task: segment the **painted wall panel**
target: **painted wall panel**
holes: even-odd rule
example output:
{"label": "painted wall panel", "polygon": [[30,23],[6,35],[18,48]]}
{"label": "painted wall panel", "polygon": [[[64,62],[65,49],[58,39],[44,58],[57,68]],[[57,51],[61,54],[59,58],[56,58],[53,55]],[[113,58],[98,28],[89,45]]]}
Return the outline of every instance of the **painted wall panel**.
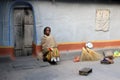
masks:
{"label": "painted wall panel", "polygon": [[2,42],[3,47],[4,46],[8,46],[9,44],[9,14],[8,16],[9,12],[8,13],[9,9],[9,1],[5,2],[4,0],[1,4],[2,4],[2,14],[3,20],[2,18],[3,28],[2,26],[3,30],[2,28],[3,34],[3,36],[2,39],[3,37]]}

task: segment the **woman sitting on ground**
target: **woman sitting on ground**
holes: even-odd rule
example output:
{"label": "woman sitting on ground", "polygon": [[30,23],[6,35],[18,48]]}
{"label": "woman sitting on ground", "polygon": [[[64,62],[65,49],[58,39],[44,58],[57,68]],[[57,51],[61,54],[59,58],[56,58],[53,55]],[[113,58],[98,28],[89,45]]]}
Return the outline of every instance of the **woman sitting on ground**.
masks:
{"label": "woman sitting on ground", "polygon": [[51,33],[51,28],[49,27],[45,27],[44,30],[44,36],[42,38],[41,42],[43,57],[43,61],[47,61],[51,64],[56,64],[56,62],[60,61],[60,56],[59,52],[57,48],[57,44],[54,38],[50,33]]}

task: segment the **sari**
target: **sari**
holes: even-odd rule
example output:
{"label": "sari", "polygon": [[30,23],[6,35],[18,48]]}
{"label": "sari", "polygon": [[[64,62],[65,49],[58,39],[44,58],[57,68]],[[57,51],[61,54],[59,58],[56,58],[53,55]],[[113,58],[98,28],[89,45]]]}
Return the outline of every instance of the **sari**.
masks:
{"label": "sari", "polygon": [[50,61],[52,57],[56,57],[54,58],[60,57],[60,56],[59,52],[57,48],[57,44],[53,36],[51,35],[47,36],[45,34],[42,38],[41,43],[42,49],[43,57],[47,59],[47,61]]}

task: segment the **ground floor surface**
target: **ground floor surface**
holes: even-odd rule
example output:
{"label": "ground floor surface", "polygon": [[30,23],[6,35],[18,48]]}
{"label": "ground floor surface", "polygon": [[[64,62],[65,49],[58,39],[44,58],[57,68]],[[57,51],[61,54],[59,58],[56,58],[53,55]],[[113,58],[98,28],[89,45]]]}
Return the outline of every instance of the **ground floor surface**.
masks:
{"label": "ground floor surface", "polygon": [[[0,80],[119,80],[120,78],[120,68],[120,58],[115,58],[114,60],[114,64],[100,64],[100,61],[93,61],[77,62],[73,62],[73,60],[71,59],[63,60],[57,65],[50,65],[50,64],[46,62],[42,62],[40,59],[39,61],[32,57],[33,56],[29,56],[27,57],[19,57],[14,61],[12,61],[8,58],[0,58]],[[79,75],[79,70],[85,67],[86,67],[92,68],[93,71],[87,76],[85,76]]]}

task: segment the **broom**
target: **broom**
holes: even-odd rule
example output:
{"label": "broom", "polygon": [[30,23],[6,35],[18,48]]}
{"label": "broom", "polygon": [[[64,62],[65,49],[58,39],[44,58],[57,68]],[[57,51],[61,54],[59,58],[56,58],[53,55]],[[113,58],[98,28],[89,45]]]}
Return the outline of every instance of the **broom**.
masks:
{"label": "broom", "polygon": [[92,57],[84,47],[83,46],[81,56],[80,57],[80,61],[89,61],[93,59]]}
{"label": "broom", "polygon": [[101,59],[102,57],[103,56],[98,53],[92,50],[93,49],[86,48],[86,49],[89,53],[89,55],[90,53],[93,59],[92,60],[96,61]]}
{"label": "broom", "polygon": [[84,48],[83,46],[81,56],[80,57],[81,61],[95,61],[100,59],[101,57],[102,56],[98,53],[97,53],[94,51],[88,48]]}

